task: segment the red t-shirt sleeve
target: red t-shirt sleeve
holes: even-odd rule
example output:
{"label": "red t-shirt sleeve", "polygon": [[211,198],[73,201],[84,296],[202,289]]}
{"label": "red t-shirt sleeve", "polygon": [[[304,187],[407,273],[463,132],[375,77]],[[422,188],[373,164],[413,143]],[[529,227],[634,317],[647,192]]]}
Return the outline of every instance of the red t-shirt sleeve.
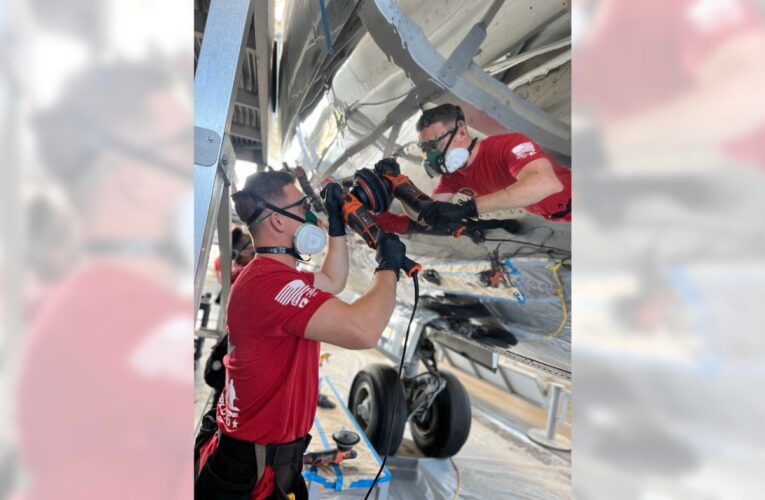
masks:
{"label": "red t-shirt sleeve", "polygon": [[379,215],[372,215],[375,221],[386,233],[406,234],[409,230],[411,219],[406,215],[400,215],[387,212],[385,212]]}
{"label": "red t-shirt sleeve", "polygon": [[502,145],[501,156],[504,159],[510,173],[513,177],[517,178],[523,167],[532,161],[542,158],[549,159],[540,146],[535,143],[529,138],[522,134],[514,134],[509,136],[507,141]]}
{"label": "red t-shirt sleeve", "polygon": [[283,325],[282,331],[290,335],[303,338],[305,334],[305,327],[310,319],[319,307],[335,296],[314,287],[314,274],[309,272],[301,272],[298,277],[295,273],[284,273],[278,282],[278,286],[273,287],[273,296],[264,299],[271,302],[280,321]]}
{"label": "red t-shirt sleeve", "polygon": [[432,192],[433,195],[445,193],[450,194],[456,193],[454,189],[453,189],[446,176],[441,176],[436,186]]}

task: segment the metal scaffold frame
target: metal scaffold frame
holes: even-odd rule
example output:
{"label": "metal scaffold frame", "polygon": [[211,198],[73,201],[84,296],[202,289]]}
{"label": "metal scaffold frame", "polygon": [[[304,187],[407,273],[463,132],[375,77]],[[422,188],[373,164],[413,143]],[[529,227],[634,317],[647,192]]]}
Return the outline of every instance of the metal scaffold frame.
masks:
{"label": "metal scaffold frame", "polygon": [[[259,129],[250,130],[262,140],[261,150],[264,159],[267,154],[271,61],[273,30],[273,0],[211,0],[207,16],[195,74],[195,130],[194,149],[195,163],[194,176],[195,190],[194,213],[194,256],[195,278],[194,288],[195,310],[199,307],[204,285],[214,232],[217,228],[221,256],[231,255],[231,217],[230,196],[234,178],[236,154],[232,141],[234,108],[240,98],[248,102],[253,100],[251,93],[240,87],[243,60],[250,35],[252,28],[256,44],[256,62],[259,114]],[[231,259],[221,258],[222,288],[217,330],[221,331],[225,323],[225,308],[230,290],[231,274]]]}

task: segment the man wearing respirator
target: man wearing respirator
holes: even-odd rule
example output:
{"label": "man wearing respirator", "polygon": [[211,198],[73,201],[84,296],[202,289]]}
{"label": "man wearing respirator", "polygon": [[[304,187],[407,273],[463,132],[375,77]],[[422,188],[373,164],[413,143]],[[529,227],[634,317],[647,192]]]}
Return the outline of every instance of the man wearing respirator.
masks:
{"label": "man wearing respirator", "polygon": [[[316,224],[316,217],[309,209],[308,198],[298,190],[291,175],[285,172],[269,171],[249,176],[243,189],[232,196],[237,213],[250,230],[257,256],[241,273],[232,288],[227,317],[229,348],[224,360],[226,371],[225,387],[217,406],[217,432],[200,447],[199,462],[196,466],[195,497],[200,499],[263,498],[307,498],[307,490],[301,474],[303,458],[316,410],[320,341],[351,349],[368,349],[376,345],[393,312],[398,275],[404,261],[405,247],[395,235],[384,235],[378,245],[376,269],[370,290],[350,305],[333,296],[344,289],[348,273],[348,256],[342,212],[343,194],[339,184],[329,184],[321,193],[328,214],[329,236]],[[319,272],[298,271],[297,262],[322,251],[329,239],[329,247]]]}
{"label": "man wearing respirator", "polygon": [[[502,210],[522,208],[529,212],[557,222],[571,222],[571,172],[545,153],[540,147],[525,135],[518,133],[501,134],[480,139],[471,137],[461,107],[446,103],[423,112],[416,125],[420,140],[419,146],[425,154],[424,168],[430,177],[440,176],[431,196],[435,201],[418,213],[418,219],[431,226],[447,225],[477,217],[482,214]],[[408,232],[409,218],[385,213],[377,222],[386,230],[399,233]],[[467,201],[459,203],[451,202],[457,193],[470,196]],[[386,158],[384,162],[395,161]]]}

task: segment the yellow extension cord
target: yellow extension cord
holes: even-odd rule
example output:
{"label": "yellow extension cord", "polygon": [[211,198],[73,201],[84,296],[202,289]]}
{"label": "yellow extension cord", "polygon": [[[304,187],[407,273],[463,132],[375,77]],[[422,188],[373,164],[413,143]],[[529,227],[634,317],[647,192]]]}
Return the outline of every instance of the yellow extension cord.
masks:
{"label": "yellow extension cord", "polygon": [[568,319],[568,312],[563,292],[563,286],[559,276],[558,271],[565,261],[558,259],[554,265],[544,267],[550,269],[557,284],[556,293],[560,301],[562,312],[562,316],[561,321],[557,329],[540,339],[524,341],[527,343],[544,342],[557,337],[563,330]]}
{"label": "yellow extension cord", "polygon": [[462,480],[461,473],[453,458],[454,457],[449,457],[456,474],[457,483],[453,500],[457,500],[461,492],[462,484]]}
{"label": "yellow extension cord", "polygon": [[562,316],[561,321],[557,329],[545,336],[544,340],[548,340],[556,337],[562,332],[568,317],[568,313],[563,292],[563,286],[559,276],[558,271],[563,264],[563,260],[558,260],[553,266],[546,266],[546,269],[550,269],[557,284],[556,292],[560,301],[562,309]]}

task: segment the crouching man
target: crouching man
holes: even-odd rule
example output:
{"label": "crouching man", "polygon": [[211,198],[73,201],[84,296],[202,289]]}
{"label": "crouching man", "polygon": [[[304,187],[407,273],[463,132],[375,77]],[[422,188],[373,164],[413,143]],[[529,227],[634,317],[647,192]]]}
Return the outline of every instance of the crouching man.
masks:
{"label": "crouching man", "polygon": [[319,273],[298,271],[295,266],[303,256],[321,252],[328,237],[316,224],[316,216],[308,210],[308,201],[296,187],[289,173],[273,171],[259,173],[249,177],[242,191],[233,195],[235,209],[250,231],[257,256],[242,272],[232,288],[228,309],[229,351],[225,358],[226,384],[217,409],[218,432],[201,447],[199,461],[196,467],[195,495],[196,499],[264,499],[307,498],[306,485],[302,478],[302,456],[310,440],[310,431],[316,411],[320,341],[351,349],[365,349],[374,347],[393,313],[397,281],[406,248],[395,235],[384,236],[379,245],[376,258],[378,264],[370,291],[350,305],[333,296],[345,287],[348,271],[348,253],[342,216],[342,190],[338,184],[329,184],[322,193],[329,217],[329,248]]}

